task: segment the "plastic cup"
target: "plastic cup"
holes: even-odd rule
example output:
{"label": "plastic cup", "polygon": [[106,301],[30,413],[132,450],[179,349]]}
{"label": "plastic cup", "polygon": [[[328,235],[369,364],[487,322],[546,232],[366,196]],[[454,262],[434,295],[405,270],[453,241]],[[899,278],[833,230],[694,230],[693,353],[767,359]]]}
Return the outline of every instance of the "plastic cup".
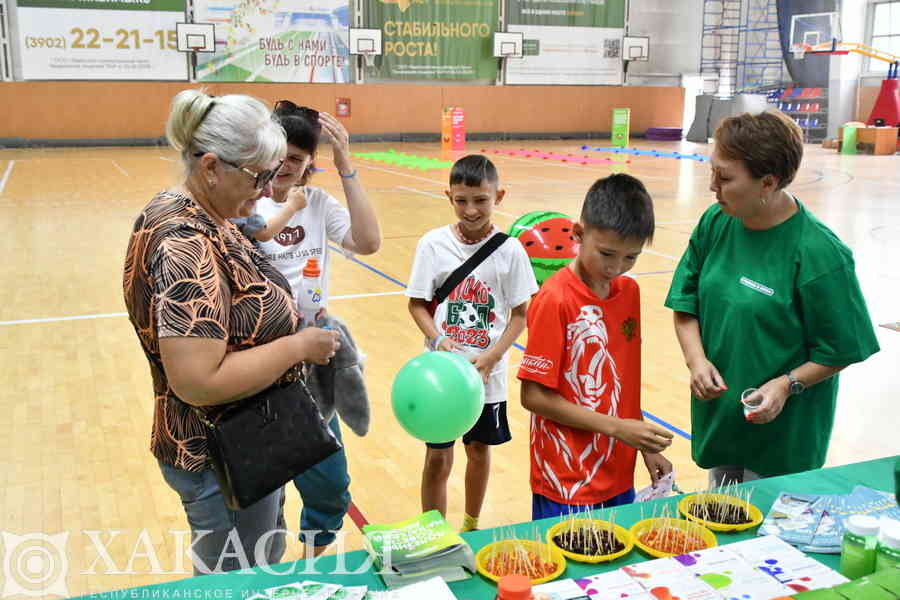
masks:
{"label": "plastic cup", "polygon": [[757,410],[761,405],[763,401],[763,398],[761,394],[755,394],[759,390],[756,388],[748,388],[741,393],[741,402],[743,405],[744,416],[749,420],[749,416]]}

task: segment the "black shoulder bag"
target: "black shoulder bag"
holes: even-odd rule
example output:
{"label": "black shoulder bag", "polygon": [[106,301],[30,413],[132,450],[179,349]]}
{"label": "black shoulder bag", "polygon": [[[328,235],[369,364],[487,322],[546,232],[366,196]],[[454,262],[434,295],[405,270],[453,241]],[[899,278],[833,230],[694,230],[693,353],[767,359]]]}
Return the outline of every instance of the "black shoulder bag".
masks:
{"label": "black shoulder bag", "polygon": [[428,310],[433,318],[437,308],[462,281],[470,274],[510,237],[502,232],[497,232],[480,248],[458,268],[452,272],[444,282],[435,292],[431,301],[428,305]]}
{"label": "black shoulder bag", "polygon": [[325,422],[301,375],[293,381],[283,385],[276,384],[257,394],[228,406],[212,420],[197,411],[206,427],[206,436],[210,463],[217,478],[226,506],[232,510],[240,510],[248,507],[339,450],[341,446]]}

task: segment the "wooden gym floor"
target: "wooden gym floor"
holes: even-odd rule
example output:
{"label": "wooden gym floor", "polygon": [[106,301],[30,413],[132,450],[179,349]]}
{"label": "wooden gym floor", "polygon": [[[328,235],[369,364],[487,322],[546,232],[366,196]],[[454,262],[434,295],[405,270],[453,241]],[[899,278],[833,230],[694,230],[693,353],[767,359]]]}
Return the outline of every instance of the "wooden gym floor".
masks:
{"label": "wooden gym floor", "polygon": [[[3,391],[0,415],[0,532],[17,535],[69,533],[64,556],[56,552],[54,567],[64,574],[69,596],[183,578],[190,565],[177,557],[174,532],[187,530],[178,496],[166,486],[148,449],[153,404],[148,367],[124,311],[121,282],[124,249],[134,218],[155,192],[177,180],[179,166],[168,148],[0,150],[0,256],[0,380]],[[344,428],[355,504],[368,521],[381,522],[404,519],[419,512],[419,482],[424,446],[404,433],[391,416],[388,394],[394,373],[421,348],[420,336],[408,315],[402,290],[418,238],[427,230],[449,222],[453,215],[443,195],[448,170],[417,171],[359,159],[356,166],[381,219],[385,239],[379,254],[354,260],[333,259],[331,310],[347,320],[368,358],[367,375],[373,418],[370,435],[359,439]],[[686,491],[705,488],[705,475],[690,460],[687,372],[672,328],[670,311],[662,306],[672,273],[697,218],[709,204],[708,163],[633,155],[630,164],[584,166],[491,154],[509,194],[495,215],[497,225],[506,229],[516,217],[533,210],[554,210],[577,216],[586,189],[597,178],[618,170],[628,172],[645,181],[654,198],[658,227],[654,244],[645,251],[633,272],[642,287],[644,346],[643,409],[679,432],[667,456],[675,463],[679,485]],[[811,145],[792,191],[854,250],[859,277],[875,324],[900,320],[900,276],[894,263],[900,251],[900,178],[895,157],[845,156]],[[899,453],[896,400],[900,387],[896,375],[900,333],[878,327],[882,352],[842,374],[839,411],[827,464],[842,464]],[[528,416],[518,403],[518,385],[511,370],[509,413],[514,440],[494,452],[492,478],[481,523],[486,528],[530,519],[527,442]],[[4,538],[6,561],[35,579],[58,576],[40,572],[40,562],[9,560],[33,555],[35,544],[55,552],[59,546],[36,537]],[[578,152],[579,140],[469,144],[469,148],[538,148],[545,151]],[[464,456],[459,450],[450,489],[449,521],[461,523]],[[355,144],[354,151],[396,150],[440,158],[437,144]],[[315,183],[339,195],[340,185],[325,147]],[[636,141],[637,147],[708,154],[706,145]],[[285,511],[290,530],[298,528],[299,500],[291,487]],[[360,548],[357,526],[345,519],[345,548]],[[640,488],[649,480],[639,460],[637,483]],[[299,558],[299,546],[293,541],[284,560]],[[591,151],[594,158],[621,156]],[[522,352],[512,350],[512,362],[517,364]],[[102,557],[92,535],[109,554]]]}

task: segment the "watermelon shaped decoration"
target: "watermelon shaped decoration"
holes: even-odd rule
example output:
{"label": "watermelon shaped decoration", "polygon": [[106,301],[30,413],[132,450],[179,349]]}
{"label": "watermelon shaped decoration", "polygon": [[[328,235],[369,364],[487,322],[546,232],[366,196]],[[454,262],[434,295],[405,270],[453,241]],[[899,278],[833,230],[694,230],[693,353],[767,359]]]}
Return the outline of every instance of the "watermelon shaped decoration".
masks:
{"label": "watermelon shaped decoration", "polygon": [[528,256],[539,287],[548,278],[561,268],[567,265],[577,254],[578,246],[573,237],[573,220],[565,214],[549,211],[535,211],[524,215],[514,222],[508,231],[509,235],[518,239],[525,249]]}

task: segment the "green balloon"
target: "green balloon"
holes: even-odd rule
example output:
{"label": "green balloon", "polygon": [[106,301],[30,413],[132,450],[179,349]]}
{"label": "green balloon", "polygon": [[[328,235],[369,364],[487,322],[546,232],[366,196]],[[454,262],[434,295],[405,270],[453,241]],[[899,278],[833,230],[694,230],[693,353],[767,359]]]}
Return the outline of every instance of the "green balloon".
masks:
{"label": "green balloon", "polygon": [[468,360],[454,353],[436,351],[422,354],[411,359],[400,370],[394,380],[391,393],[393,412],[399,423],[409,434],[425,442],[440,443],[457,439],[474,426],[482,412],[484,404],[484,385],[480,374]]}

